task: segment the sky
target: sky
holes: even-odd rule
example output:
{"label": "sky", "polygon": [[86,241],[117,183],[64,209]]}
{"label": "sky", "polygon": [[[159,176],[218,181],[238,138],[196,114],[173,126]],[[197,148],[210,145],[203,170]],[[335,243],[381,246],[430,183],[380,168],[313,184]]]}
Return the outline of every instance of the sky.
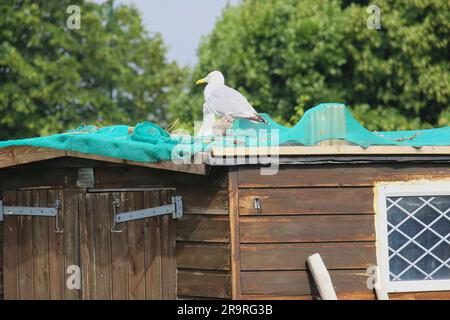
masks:
{"label": "sky", "polygon": [[200,39],[202,35],[206,35],[212,31],[216,20],[227,3],[236,4],[241,0],[116,0],[116,4],[134,4],[142,13],[143,21],[148,31],[161,33],[169,50],[168,55],[168,60],[175,60],[184,66],[194,66],[197,61],[196,54]]}

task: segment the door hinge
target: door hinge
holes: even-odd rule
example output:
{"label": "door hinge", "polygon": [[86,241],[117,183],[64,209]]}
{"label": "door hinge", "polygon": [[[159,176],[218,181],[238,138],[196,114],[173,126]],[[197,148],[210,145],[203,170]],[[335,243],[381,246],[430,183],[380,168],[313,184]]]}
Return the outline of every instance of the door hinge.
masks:
{"label": "door hinge", "polygon": [[[148,218],[162,215],[171,214],[174,219],[179,219],[183,217],[183,213],[182,196],[172,196],[172,204],[156,207],[133,211],[123,213],[119,213],[114,215],[114,223],[121,223],[129,221]],[[113,207],[119,207],[118,199],[113,201]]]}
{"label": "door hinge", "polygon": [[33,207],[11,206],[4,206],[2,201],[0,201],[0,221],[4,221],[4,216],[9,215],[21,215],[40,216],[53,217],[57,216],[58,207],[55,203],[55,207],[51,208],[45,207]]}

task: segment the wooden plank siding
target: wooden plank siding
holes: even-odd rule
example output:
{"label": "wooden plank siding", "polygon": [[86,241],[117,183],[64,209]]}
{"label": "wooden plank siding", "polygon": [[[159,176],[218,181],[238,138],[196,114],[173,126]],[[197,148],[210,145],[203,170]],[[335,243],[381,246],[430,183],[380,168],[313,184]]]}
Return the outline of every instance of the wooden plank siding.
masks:
{"label": "wooden plank siding", "polygon": [[[97,188],[152,187],[171,187],[176,189],[176,194],[183,197],[183,204],[184,218],[176,222],[176,241],[175,250],[177,266],[177,299],[202,299],[206,298],[227,299],[231,297],[230,288],[230,259],[227,178],[226,170],[213,168],[208,176],[194,175],[164,171],[152,170],[136,167],[121,167],[117,168],[105,167],[98,167],[95,172]],[[164,232],[162,225],[150,225],[158,232]],[[155,281],[160,281],[157,271],[153,275]]]}
{"label": "wooden plank siding", "polygon": [[[34,277],[34,299],[41,300],[43,299],[48,300],[50,291],[49,278],[49,270],[47,262],[48,260],[48,242],[44,241],[33,241],[33,248],[34,255],[33,260],[33,270],[36,271]],[[33,236],[37,239],[45,239],[49,233],[49,229],[48,218],[42,217],[37,217],[32,220],[33,226],[33,231],[32,229]],[[42,207],[46,207],[48,203],[47,199],[48,195],[47,190],[40,190],[32,194],[33,198],[31,203],[37,203],[38,206]]]}
{"label": "wooden plank siding", "polygon": [[[257,294],[266,295],[311,295],[316,296],[318,293],[311,274],[307,271],[297,270],[293,271],[244,271],[241,273],[242,291],[246,296],[248,294],[253,295]],[[330,270],[330,274],[334,286],[337,293],[344,293],[363,292],[367,291],[366,285],[367,275],[364,269],[359,270]]]}
{"label": "wooden plank siding", "polygon": [[310,243],[287,243],[265,244],[260,243],[256,244],[241,244],[241,269],[244,271],[258,270],[259,271],[282,270],[306,270],[306,259],[314,253],[319,252],[327,268],[334,269],[357,269],[366,268],[372,264],[375,260],[375,244],[372,242],[330,242],[326,243],[314,243],[313,247]]}
{"label": "wooden plank siding", "polygon": [[[0,190],[44,190],[52,188],[64,195],[67,189],[83,191],[76,186],[79,168],[89,167],[94,169],[95,185],[95,193],[87,192],[82,196],[85,206],[79,206],[78,215],[80,232],[79,237],[79,259],[88,266],[82,271],[82,281],[95,291],[85,288],[80,293],[80,299],[92,299],[96,296],[115,299],[140,298],[144,290],[146,299],[174,298],[172,294],[163,288],[171,279],[164,279],[164,269],[182,275],[173,281],[181,293],[179,297],[227,299],[231,297],[230,288],[230,261],[227,174],[226,168],[210,168],[208,176],[92,160],[71,158],[61,158],[19,165],[15,167],[0,170]],[[115,196],[122,200],[119,212],[128,211],[129,200],[128,191],[150,193],[135,201],[146,207],[153,207],[159,205],[160,198],[153,198],[151,190],[171,189],[183,197],[183,206],[185,216],[182,220],[174,222],[167,218],[150,219],[142,228],[130,222],[116,228],[125,230],[121,233],[112,233],[109,240],[100,228],[112,222],[112,212],[111,201]],[[50,267],[49,276],[52,280],[50,286],[50,298],[62,299],[64,288],[57,277],[64,279],[64,266],[54,262]],[[66,240],[63,235],[49,232],[49,260],[54,261],[60,256],[65,256],[65,246],[71,244],[72,240]],[[214,273],[214,279],[224,280],[210,282],[217,285],[223,283],[226,288],[218,287],[210,291],[212,295],[205,295],[205,291],[199,287],[190,289],[191,280],[204,273],[208,276]],[[147,252],[143,261],[136,264],[126,264],[128,257],[139,257],[139,247]],[[167,230],[176,232],[176,244],[171,245],[167,241],[167,236],[175,238],[175,234],[167,235]],[[148,271],[144,284],[137,281],[144,267]],[[93,213],[106,209],[107,205],[109,216],[96,217]],[[49,230],[55,230],[55,220],[50,218],[48,226]],[[111,268],[104,268],[104,263],[95,264],[106,260],[111,261]],[[62,214],[60,224],[61,229],[66,223]],[[113,288],[112,293],[105,291],[109,283]],[[171,265],[169,260],[177,258],[177,265]],[[50,202],[52,197],[62,199],[60,196],[47,195]],[[101,246],[109,248],[102,252],[98,252]],[[140,231],[144,232],[143,241]],[[74,226],[68,226],[69,230]]]}
{"label": "wooden plank siding", "polygon": [[375,236],[374,217],[369,215],[327,215],[311,216],[298,215],[294,216],[282,216],[240,217],[240,237],[241,243],[269,243],[302,242],[312,243],[317,242],[360,241],[375,241]]}
{"label": "wooden plank siding", "polygon": [[176,257],[178,273],[177,282],[177,293],[179,299],[231,299],[230,260],[230,231],[229,227],[227,179],[226,175],[220,174],[207,182],[198,180],[195,186],[188,186],[186,181],[177,181],[175,194],[183,196],[183,209],[185,215],[183,219],[176,221]]}
{"label": "wooden plank siding", "polygon": [[[160,216],[161,222],[161,247],[162,253],[161,257],[162,261],[161,266],[163,271],[162,273],[163,277],[162,282],[163,286],[162,299],[175,299],[176,297],[177,270],[176,261],[176,237],[175,222],[172,217],[168,215]],[[173,193],[168,191],[160,191],[161,203],[170,203]],[[171,290],[171,288],[175,288],[175,290]]]}
{"label": "wooden plank siding", "polygon": [[[53,206],[54,200],[60,199],[62,206],[58,214],[58,226],[64,232],[56,233],[56,221],[54,217],[5,216],[5,225],[8,231],[5,237],[5,299],[141,299],[174,299],[176,295],[175,231],[171,217],[166,216],[128,222],[116,228],[124,230],[119,233],[111,231],[113,215],[112,202],[115,196],[122,200],[118,212],[143,209],[145,205],[159,206],[169,203],[173,191],[141,191],[108,193],[87,193],[80,189],[70,189],[52,190],[41,189],[20,191],[4,191],[3,196],[8,205],[36,206]],[[67,267],[74,265],[81,267],[82,285],[81,290],[69,289],[66,285]],[[153,233],[153,227],[146,231],[147,220],[152,226],[159,225],[161,231]],[[160,281],[154,281],[156,273]],[[152,200],[148,203],[144,202],[145,198]]]}
{"label": "wooden plank siding", "polygon": [[[38,299],[63,298],[64,269],[64,255],[62,251],[56,253],[53,248],[59,248],[58,244],[63,243],[63,233],[55,234],[50,221],[55,219],[44,217],[16,216],[5,217],[4,226],[7,231],[4,235],[4,244],[3,248],[4,254],[4,299]],[[60,191],[52,190],[9,191],[3,192],[3,199],[7,205],[30,206],[52,206],[55,199],[62,199],[63,195]],[[60,294],[54,294],[53,290],[58,290]],[[57,260],[53,259],[57,255]]]}
{"label": "wooden plank siding", "polygon": [[[163,293],[162,257],[162,248],[161,243],[162,239],[161,234],[161,222],[159,218],[152,219],[145,224],[145,241],[144,245],[147,251],[145,257],[145,268],[149,270],[146,278],[145,285],[146,299],[162,299]],[[156,207],[160,201],[160,194],[152,193],[144,197],[144,207]],[[126,260],[126,256],[120,257],[123,253],[117,252],[118,259],[117,266],[121,266],[123,270],[117,268],[117,272],[127,273],[128,265],[124,265],[121,261]],[[124,287],[129,285],[125,279]],[[120,236],[120,232],[115,234]],[[127,241],[127,238],[122,240]]]}
{"label": "wooden plank siding", "polygon": [[190,271],[182,270],[178,270],[178,297],[182,298],[185,297],[192,297],[222,299],[228,299],[231,297],[230,286],[230,275],[228,272],[206,271],[188,270]]}
{"label": "wooden plank siding", "polygon": [[188,215],[177,223],[177,232],[176,237],[177,241],[221,243],[229,243],[229,232],[228,217],[224,216],[215,216],[211,217],[201,214],[197,214],[195,215]]}
{"label": "wooden plank siding", "polygon": [[340,164],[318,165],[288,165],[280,166],[279,170],[276,175],[264,176],[259,174],[260,169],[254,166],[249,166],[241,169],[238,174],[239,188],[279,188],[302,187],[373,187],[375,182],[406,181],[425,179],[439,179],[450,178],[449,168],[448,164],[416,164]]}
{"label": "wooden plank siding", "polygon": [[[97,295],[110,299],[159,299],[163,298],[196,299],[210,298],[219,299],[317,299],[317,291],[306,265],[306,257],[319,251],[329,269],[339,299],[375,299],[374,293],[366,288],[366,267],[376,264],[373,198],[373,187],[378,182],[436,179],[450,179],[450,169],[447,164],[408,163],[400,164],[360,164],[282,165],[278,174],[271,176],[261,176],[257,166],[238,166],[232,181],[228,180],[231,168],[212,167],[208,176],[81,159],[65,158],[44,161],[0,170],[0,190],[12,190],[1,195],[9,203],[31,203],[53,205],[55,199],[62,199],[63,205],[59,225],[66,232],[55,233],[55,219],[43,218],[27,221],[26,217],[8,217],[3,224],[3,255],[3,280],[0,284],[8,293],[4,298],[94,299]],[[116,228],[125,231],[107,236],[97,226],[110,227],[113,216],[111,202],[116,196],[122,200],[119,213],[141,207],[154,207],[167,200],[171,190],[153,192],[158,189],[171,189],[183,197],[184,218],[176,221],[165,218],[155,218],[142,225],[127,223]],[[82,282],[95,290],[81,290],[77,295],[65,289],[65,267],[73,261],[91,266],[82,270]],[[94,167],[96,191],[91,193],[75,187],[79,167]],[[450,299],[450,292],[390,293],[390,299]],[[33,285],[33,290],[26,292],[24,282],[19,283],[18,263],[28,251],[33,253],[32,263],[20,265],[21,271]],[[35,237],[41,237],[48,229],[47,246],[35,241]],[[13,249],[13,243],[24,243],[23,251]],[[34,236],[25,244],[24,230]],[[253,200],[260,199],[261,209],[256,211]],[[38,257],[48,254],[48,268],[44,267],[45,260]],[[177,293],[166,290],[167,286],[175,286]],[[109,213],[101,217],[95,215],[99,210]],[[177,278],[164,278],[170,273],[177,273]],[[76,212],[66,209],[67,204],[77,208]],[[170,257],[176,258],[176,265],[170,263]],[[123,191],[124,187],[141,191]],[[127,263],[131,256],[137,263]],[[111,293],[106,289],[108,285],[113,288]],[[140,280],[144,269],[147,275]],[[236,250],[232,252],[232,239]],[[109,260],[110,266],[103,268]],[[41,273],[37,269],[48,270]]]}
{"label": "wooden plank siding", "polygon": [[[176,257],[178,274],[177,281],[178,298],[230,298],[230,252],[229,241],[230,237],[229,222],[228,194],[227,187],[228,180],[226,168],[211,168],[208,175],[197,175],[185,173],[151,169],[133,166],[114,166],[94,163],[95,183],[95,188],[101,189],[122,188],[174,188],[177,195],[183,196],[183,204],[184,218],[175,222],[175,229],[176,243],[175,248],[169,248]],[[210,285],[218,286],[223,283],[226,288],[217,287],[208,294],[203,289],[192,284],[192,280],[202,276],[208,278],[212,273],[215,278],[223,281],[212,281]],[[164,234],[166,220],[162,220],[158,223],[148,223],[145,229],[158,234]],[[157,268],[164,268],[164,261],[155,261],[150,257],[148,263],[153,265]],[[154,269],[152,281],[161,284],[163,280],[158,273],[157,269]],[[151,295],[157,297],[161,294],[160,289],[156,288]],[[151,238],[152,242],[161,240]],[[82,162],[77,166],[83,166]],[[145,246],[151,244],[146,242]]]}
{"label": "wooden plank siding", "polygon": [[194,243],[179,241],[176,248],[177,256],[177,264],[179,269],[190,269],[207,270],[230,271],[230,249],[228,243],[202,243],[204,242]]}
{"label": "wooden plank siding", "polygon": [[54,219],[48,219],[49,230],[48,239],[49,254],[48,258],[49,272],[49,295],[51,300],[57,300],[64,299],[65,273],[62,257],[64,256],[64,211],[63,207],[64,197],[63,189],[49,189],[47,192],[48,206],[53,206],[56,200],[61,200],[61,208],[59,212],[58,220]]}
{"label": "wooden plank siding", "polygon": [[[256,166],[240,166],[237,175],[238,193],[240,252],[240,273],[241,299],[318,299],[318,292],[311,275],[306,265],[306,259],[310,254],[320,253],[329,271],[339,299],[376,299],[374,292],[366,287],[368,276],[365,268],[376,263],[374,200],[374,186],[380,182],[424,180],[450,180],[450,168],[445,164],[332,164],[328,165],[281,165],[278,174],[270,176],[260,175],[260,168]],[[450,299],[450,292],[390,293],[390,299]],[[255,197],[259,199],[261,207],[258,211],[254,204]]]}
{"label": "wooden plank siding", "polygon": [[[363,187],[340,188],[338,187],[324,188],[310,187],[308,188],[294,188],[282,189],[278,188],[262,189],[242,189],[239,193],[239,213],[242,215],[285,215],[308,214],[318,214],[322,215],[327,214],[374,214],[373,204],[366,201],[359,201],[363,199],[373,198],[373,192],[371,188]],[[260,199],[261,209],[256,211],[253,200],[256,198]],[[327,198],[327,202],[322,200]]]}

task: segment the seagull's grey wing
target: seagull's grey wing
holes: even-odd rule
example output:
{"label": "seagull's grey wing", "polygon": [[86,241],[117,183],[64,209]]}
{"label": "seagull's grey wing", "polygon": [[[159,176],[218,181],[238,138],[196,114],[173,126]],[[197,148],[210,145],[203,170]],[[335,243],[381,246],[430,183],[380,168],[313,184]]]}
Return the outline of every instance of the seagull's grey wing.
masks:
{"label": "seagull's grey wing", "polygon": [[247,99],[239,92],[236,90],[226,86],[222,86],[211,91],[211,96],[207,100],[207,104],[212,108],[214,112],[222,116],[226,116],[229,115],[233,117],[239,117],[246,118],[254,116],[256,113],[255,109],[251,106]]}

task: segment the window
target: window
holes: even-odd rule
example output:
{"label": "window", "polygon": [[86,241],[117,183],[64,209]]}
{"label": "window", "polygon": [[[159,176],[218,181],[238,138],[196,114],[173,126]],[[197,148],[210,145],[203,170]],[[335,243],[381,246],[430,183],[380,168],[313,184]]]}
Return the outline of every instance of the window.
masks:
{"label": "window", "polygon": [[380,280],[388,292],[404,292],[450,290],[450,183],[423,183],[421,184],[400,184],[382,185],[377,188],[378,199],[377,222],[377,257],[380,270]]}

